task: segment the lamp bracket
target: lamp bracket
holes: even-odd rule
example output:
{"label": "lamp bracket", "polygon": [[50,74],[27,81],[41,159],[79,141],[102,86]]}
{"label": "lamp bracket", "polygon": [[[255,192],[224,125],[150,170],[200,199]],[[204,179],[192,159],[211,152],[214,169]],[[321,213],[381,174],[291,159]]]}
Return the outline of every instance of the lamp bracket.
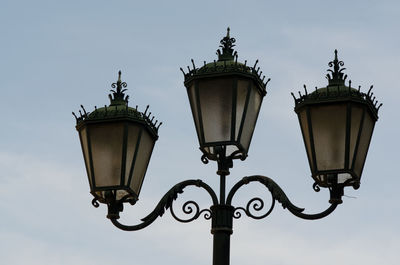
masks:
{"label": "lamp bracket", "polygon": [[[331,195],[330,206],[325,210],[316,214],[308,214],[304,213],[304,208],[300,208],[294,205],[288,198],[280,186],[271,179],[265,176],[257,175],[245,177],[233,186],[228,195],[225,203],[219,203],[217,196],[211,187],[207,184],[200,180],[187,180],[179,183],[174,186],[165,194],[152,212],[144,218],[141,219],[142,223],[135,225],[125,225],[119,222],[119,214],[123,209],[121,202],[112,203],[111,200],[108,204],[108,217],[115,226],[122,230],[129,231],[134,231],[142,229],[150,225],[159,217],[163,216],[166,210],[170,210],[171,214],[177,221],[187,223],[195,220],[202,216],[207,220],[211,219],[218,212],[215,209],[230,207],[232,208],[230,216],[224,219],[230,222],[232,218],[239,219],[243,212],[248,216],[255,219],[262,219],[268,216],[272,211],[275,205],[275,201],[279,202],[283,208],[288,210],[294,215],[302,219],[313,220],[323,218],[327,216],[335,210],[339,202],[334,198],[340,198],[343,194],[343,189],[330,189]],[[252,211],[260,211],[264,209],[264,201],[258,197],[253,198],[247,203],[246,207],[232,207],[232,201],[234,196],[241,187],[252,182],[258,182],[264,185],[271,193],[272,201],[270,208],[265,214],[259,215],[252,214]],[[207,191],[211,198],[213,205],[208,209],[200,209],[199,205],[194,201],[190,200],[184,203],[182,207],[182,212],[192,216],[187,219],[182,219],[176,215],[173,207],[173,203],[177,198],[179,194],[183,193],[184,189],[190,186],[198,187]]]}

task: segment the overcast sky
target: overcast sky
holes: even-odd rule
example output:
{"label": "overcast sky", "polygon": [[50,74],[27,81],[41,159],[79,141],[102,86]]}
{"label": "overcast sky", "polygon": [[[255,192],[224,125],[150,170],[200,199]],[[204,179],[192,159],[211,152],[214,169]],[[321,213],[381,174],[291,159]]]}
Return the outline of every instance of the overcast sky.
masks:
{"label": "overcast sky", "polygon": [[[234,232],[231,239],[231,265],[274,265],[360,265],[397,265],[400,258],[399,154],[400,146],[399,98],[400,40],[400,2],[393,1],[142,1],[35,1],[3,0],[0,4],[0,86],[1,90],[0,179],[0,263],[6,265],[39,264],[82,265],[113,264],[166,265],[185,264],[198,265],[211,264],[212,240],[209,221],[202,219],[186,224],[176,222],[168,212],[143,231],[121,232],[106,219],[106,207],[94,208],[91,204],[91,197],[74,118],[71,113],[83,104],[88,111],[108,103],[110,84],[116,81],[118,70],[122,70],[122,80],[127,82],[131,105],[137,105],[143,110],[148,103],[153,114],[163,122],[138,203],[125,209],[121,221],[133,225],[149,213],[168,189],[178,182],[187,179],[201,179],[217,189],[216,164],[203,165],[180,67],[186,68],[192,58],[198,64],[216,59],[216,50],[229,25],[241,61],[253,62],[257,59],[264,74],[271,78],[246,162],[236,161],[227,181],[229,188],[246,175],[260,174],[273,178],[284,190],[293,203],[313,213],[328,208],[328,191],[314,192],[302,137],[290,93],[303,89],[303,83],[312,88],[326,86],[325,74],[337,48],[354,86],[361,85],[364,92],[374,84],[374,94],[384,105],[380,110],[359,190],[346,189],[343,204],[329,217],[316,221],[305,221],[295,217],[278,205],[268,218],[258,221],[245,217],[234,221]],[[254,196],[265,196],[268,203],[271,195],[254,185],[243,190],[233,203],[241,207]],[[176,207],[189,199],[195,199],[205,208],[210,207],[210,201],[202,190],[188,189],[177,201]]]}

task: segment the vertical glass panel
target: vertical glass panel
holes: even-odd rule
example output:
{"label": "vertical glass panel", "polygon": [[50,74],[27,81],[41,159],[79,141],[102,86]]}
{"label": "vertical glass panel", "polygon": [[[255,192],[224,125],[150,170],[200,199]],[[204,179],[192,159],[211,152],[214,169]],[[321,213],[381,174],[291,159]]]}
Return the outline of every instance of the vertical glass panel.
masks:
{"label": "vertical glass panel", "polygon": [[92,189],[92,176],[90,163],[88,147],[87,135],[87,131],[86,126],[79,131],[79,133],[81,144],[82,150],[84,158],[85,164],[86,169],[89,181],[90,188]]}
{"label": "vertical glass panel", "polygon": [[250,92],[250,87],[251,81],[247,80],[238,80],[237,93],[236,115],[236,121],[235,126],[236,124],[235,133],[235,138],[237,141],[238,137],[239,131],[242,121],[243,114],[245,106],[247,96]]}
{"label": "vertical glass panel", "polygon": [[307,116],[307,109],[305,108],[298,114],[299,116],[299,120],[302,132],[303,138],[305,145],[309,163],[311,171],[314,172],[314,167],[312,155],[311,144],[311,138],[310,134],[308,121]]}
{"label": "vertical glass panel", "polygon": [[332,104],[330,105],[317,105],[310,107],[310,111],[316,158],[317,169],[321,171],[324,170],[343,169],[344,167],[345,156],[346,122],[346,116],[347,104]]}
{"label": "vertical glass panel", "polygon": [[116,200],[120,200],[124,197],[129,194],[126,190],[117,190],[116,193]]}
{"label": "vertical glass panel", "polygon": [[187,90],[188,95],[191,108],[193,117],[195,123],[196,131],[200,142],[201,137],[199,119],[198,107],[197,100],[195,87],[195,83],[192,83],[191,85]]}
{"label": "vertical glass panel", "polygon": [[140,191],[142,184],[147,168],[155,142],[148,132],[143,129],[141,138],[137,155],[135,161],[133,173],[132,180],[130,185],[132,190],[138,195]]}
{"label": "vertical glass panel", "polygon": [[124,128],[123,123],[112,123],[95,124],[89,125],[92,154],[95,181],[96,187],[102,187],[120,185],[121,177],[122,148],[123,144],[123,134]]}
{"label": "vertical glass panel", "polygon": [[232,91],[233,83],[232,79],[227,78],[215,79],[209,80],[199,80],[199,91],[201,111],[203,126],[205,141],[205,143],[223,141],[230,141],[231,139],[232,99]]}
{"label": "vertical glass panel", "polygon": [[247,153],[249,147],[254,130],[258,116],[261,105],[262,99],[262,97],[254,83],[252,82],[251,86],[249,102],[248,102],[245,119],[243,126],[242,131],[240,142],[245,150],[246,150]]}
{"label": "vertical glass panel", "polygon": [[351,174],[347,173],[339,173],[338,176],[338,183],[343,184],[341,183],[345,183],[348,180],[352,179],[352,178]]}
{"label": "vertical glass panel", "polygon": [[226,148],[226,156],[229,156],[236,151],[239,150],[237,146],[235,145],[227,145]]}
{"label": "vertical glass panel", "polygon": [[375,122],[371,115],[368,111],[366,111],[362,127],[361,135],[359,140],[359,144],[356,156],[357,155],[354,166],[354,170],[355,174],[359,177],[361,177],[361,175],[366,158],[369,146],[373,131]]}
{"label": "vertical glass panel", "polygon": [[137,124],[130,124],[128,125],[127,146],[126,160],[125,177],[125,185],[129,187],[129,182],[128,184],[130,172],[134,162],[133,159],[134,159],[134,155],[136,151],[139,134],[141,128],[142,127]]}
{"label": "vertical glass panel", "polygon": [[353,160],[355,153],[355,149],[357,142],[358,135],[359,133],[362,116],[363,109],[361,106],[352,104],[351,121],[350,140],[349,167],[351,168]]}

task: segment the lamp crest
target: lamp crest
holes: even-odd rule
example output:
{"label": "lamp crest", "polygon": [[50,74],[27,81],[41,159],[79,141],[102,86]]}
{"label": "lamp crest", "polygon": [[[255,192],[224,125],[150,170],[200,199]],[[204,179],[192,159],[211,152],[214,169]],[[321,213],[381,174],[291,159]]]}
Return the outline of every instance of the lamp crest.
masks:
{"label": "lamp crest", "polygon": [[[231,38],[230,35],[230,29],[228,26],[227,30],[227,34],[220,42],[221,45],[219,46],[221,49],[217,49],[218,61],[232,61],[237,54],[237,52],[233,50],[234,44],[236,42],[235,38]],[[221,52],[222,49],[222,53]]]}
{"label": "lamp crest", "polygon": [[127,95],[126,97],[124,93],[127,89],[122,89],[127,87],[127,83],[121,81],[121,71],[119,71],[118,74],[118,79],[116,83],[112,83],[111,86],[112,88],[116,88],[116,90],[109,90],[114,94],[109,94],[110,104],[110,106],[121,105],[127,105],[128,103],[129,96]]}
{"label": "lamp crest", "polygon": [[329,72],[326,76],[329,82],[329,86],[338,85],[344,85],[344,83],[347,77],[348,76],[343,73],[342,72],[347,68],[342,68],[340,67],[344,65],[344,62],[338,60],[337,52],[336,48],[334,52],[335,56],[334,60],[329,62],[328,66],[332,68],[333,66],[333,70],[331,69],[326,70]]}

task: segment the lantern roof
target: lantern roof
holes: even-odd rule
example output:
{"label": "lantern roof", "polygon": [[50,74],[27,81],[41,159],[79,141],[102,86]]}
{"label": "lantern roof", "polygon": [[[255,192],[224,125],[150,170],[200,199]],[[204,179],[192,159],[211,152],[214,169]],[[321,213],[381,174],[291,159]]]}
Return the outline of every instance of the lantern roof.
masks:
{"label": "lantern roof", "polygon": [[154,121],[154,116],[151,116],[151,112],[148,112],[149,106],[148,104],[144,112],[140,112],[137,105],[135,108],[128,106],[128,102],[129,96],[123,93],[128,89],[125,89],[127,86],[126,82],[121,82],[121,70],[118,74],[118,79],[116,83],[112,83],[110,86],[116,90],[110,90],[113,94],[109,94],[110,104],[109,106],[105,105],[106,106],[100,108],[94,107],[94,111],[88,113],[81,104],[82,112],[80,109],[78,117],[73,111],[72,113],[76,119],[77,125],[76,124],[77,129],[82,126],[87,122],[95,122],[113,120],[118,120],[127,119],[131,120],[145,124],[151,133],[156,137],[158,137],[158,130],[162,123],[161,121],[159,124],[158,120]]}
{"label": "lantern roof", "polygon": [[208,63],[205,60],[203,66],[197,69],[193,59],[191,60],[193,68],[187,67],[188,71],[186,74],[182,68],[180,69],[184,75],[185,81],[184,80],[185,85],[197,78],[205,78],[209,77],[235,75],[248,77],[253,79],[257,83],[262,95],[266,95],[266,87],[271,78],[265,79],[265,75],[262,77],[262,71],[260,71],[260,67],[257,67],[258,61],[257,59],[253,67],[247,65],[247,60],[244,63],[238,62],[238,56],[237,51],[234,50],[236,39],[231,37],[230,36],[230,29],[228,26],[226,36],[221,39],[219,49],[217,50],[218,60]]}
{"label": "lantern roof", "polygon": [[306,86],[304,84],[304,95],[299,90],[299,98],[295,98],[295,94],[291,93],[295,101],[295,112],[305,105],[331,102],[352,101],[368,105],[369,108],[375,119],[378,119],[378,112],[382,104],[379,104],[372,92],[371,93],[373,86],[371,86],[367,93],[361,92],[361,85],[358,89],[351,87],[352,83],[350,79],[347,86],[344,84],[348,76],[342,72],[347,68],[343,68],[345,62],[338,60],[337,49],[334,50],[335,55],[334,60],[329,62],[328,66],[332,68],[327,70],[329,72],[326,76],[328,83],[327,87],[317,88],[316,86],[314,92],[308,93]]}

